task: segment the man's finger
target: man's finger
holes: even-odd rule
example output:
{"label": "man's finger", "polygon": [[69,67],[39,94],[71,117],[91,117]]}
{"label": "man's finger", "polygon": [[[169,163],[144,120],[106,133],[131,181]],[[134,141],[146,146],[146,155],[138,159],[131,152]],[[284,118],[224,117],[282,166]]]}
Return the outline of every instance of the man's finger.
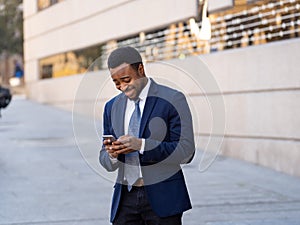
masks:
{"label": "man's finger", "polygon": [[121,141],[117,140],[118,141],[114,141],[113,144],[114,145],[121,145],[123,143]]}
{"label": "man's finger", "polygon": [[125,154],[128,150],[128,148],[123,148],[125,149],[118,150],[114,153],[118,154]]}
{"label": "man's finger", "polygon": [[135,151],[133,149],[129,148],[124,148],[124,149],[116,151],[117,154],[125,154]]}
{"label": "man's finger", "polygon": [[104,140],[103,143],[105,145],[110,145],[111,144],[110,140]]}

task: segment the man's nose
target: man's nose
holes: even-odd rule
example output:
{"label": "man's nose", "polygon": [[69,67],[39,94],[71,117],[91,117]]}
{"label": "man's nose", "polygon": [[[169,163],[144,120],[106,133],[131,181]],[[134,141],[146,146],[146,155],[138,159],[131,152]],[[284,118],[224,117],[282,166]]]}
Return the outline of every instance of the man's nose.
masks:
{"label": "man's nose", "polygon": [[120,90],[123,92],[127,89],[128,85],[126,84],[121,84],[120,86]]}

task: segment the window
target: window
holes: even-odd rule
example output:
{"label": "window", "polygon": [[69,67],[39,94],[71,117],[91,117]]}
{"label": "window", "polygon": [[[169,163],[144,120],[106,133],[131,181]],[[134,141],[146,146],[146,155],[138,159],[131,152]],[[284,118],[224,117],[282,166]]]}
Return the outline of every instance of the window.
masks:
{"label": "window", "polygon": [[37,0],[38,2],[38,9],[39,11],[47,8],[52,6],[53,5],[62,1],[64,0]]}
{"label": "window", "polygon": [[88,69],[91,71],[102,69],[103,67],[101,63],[92,63],[101,55],[102,51],[102,45],[98,45],[83,49],[71,51],[65,53],[61,53],[56,55],[41,59],[39,62],[40,72],[40,76],[42,79],[49,78],[54,78],[71,75],[83,73]]}

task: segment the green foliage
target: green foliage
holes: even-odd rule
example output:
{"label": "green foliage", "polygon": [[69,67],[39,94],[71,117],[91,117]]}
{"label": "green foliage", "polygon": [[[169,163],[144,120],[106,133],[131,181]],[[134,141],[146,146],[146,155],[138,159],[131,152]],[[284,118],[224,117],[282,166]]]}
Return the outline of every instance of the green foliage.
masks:
{"label": "green foliage", "polygon": [[23,17],[22,0],[0,0],[0,54],[4,52],[11,53],[17,53],[23,55]]}

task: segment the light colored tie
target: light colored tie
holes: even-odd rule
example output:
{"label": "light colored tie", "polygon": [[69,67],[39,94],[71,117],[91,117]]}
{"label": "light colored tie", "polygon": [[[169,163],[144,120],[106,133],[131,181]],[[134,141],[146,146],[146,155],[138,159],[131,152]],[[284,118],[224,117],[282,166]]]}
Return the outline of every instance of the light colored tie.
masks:
{"label": "light colored tie", "polygon": [[[128,188],[129,192],[132,188],[132,185],[136,182],[139,177],[139,163],[140,165],[139,159],[139,155],[138,151],[134,151],[125,155],[125,177],[127,181],[128,185]],[[135,103],[135,108],[130,119],[128,130],[128,134],[132,136],[139,137],[139,130],[140,126],[141,114],[139,106],[139,98]]]}

